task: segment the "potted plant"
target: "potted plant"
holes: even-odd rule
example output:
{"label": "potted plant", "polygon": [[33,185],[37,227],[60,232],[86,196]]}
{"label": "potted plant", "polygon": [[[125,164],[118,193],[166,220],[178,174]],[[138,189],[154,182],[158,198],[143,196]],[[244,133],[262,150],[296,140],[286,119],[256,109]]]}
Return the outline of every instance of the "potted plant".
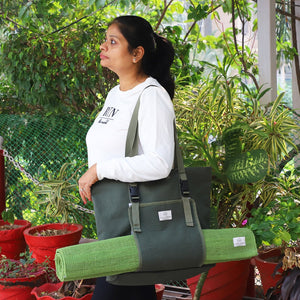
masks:
{"label": "potted plant", "polygon": [[[255,233],[259,253],[254,259],[254,263],[258,268],[261,278],[264,294],[266,295],[270,288],[274,288],[279,280],[281,280],[285,270],[277,265],[281,263],[286,252],[290,247],[295,245],[300,237],[300,228],[299,219],[300,213],[299,194],[297,195],[296,189],[291,189],[292,193],[287,194],[287,191],[280,189],[280,185],[278,185],[278,193],[277,198],[270,202],[267,206],[258,208],[252,211],[252,217],[248,219],[248,226]],[[294,180],[290,187],[296,187],[298,179],[290,175],[289,180]],[[298,185],[298,192],[299,190],[299,183]]]}
{"label": "potted plant", "polygon": [[19,260],[15,260],[4,257],[6,256],[1,256],[0,261],[0,299],[28,300],[32,300],[31,290],[36,286],[40,286],[46,282],[53,282],[57,281],[54,270],[48,267],[47,263],[41,264],[36,263],[33,258],[22,258]]}
{"label": "potted plant", "polygon": [[24,252],[26,248],[26,244],[24,239],[23,232],[25,229],[31,226],[31,222],[24,220],[16,220],[12,211],[7,209],[2,212],[2,220],[0,220],[0,243],[1,255],[5,255],[7,258],[16,259],[20,259],[20,253]]}
{"label": "potted plant", "polygon": [[64,163],[56,179],[49,175],[49,180],[40,182],[39,189],[36,193],[45,197],[40,200],[40,204],[46,204],[45,213],[54,218],[59,218],[61,223],[52,223],[35,226],[27,229],[24,232],[25,239],[33,256],[38,262],[42,262],[48,258],[50,262],[51,267],[55,268],[54,260],[56,249],[80,243],[79,242],[82,234],[83,226],[79,224],[71,222],[75,220],[73,214],[71,217],[70,213],[73,201],[79,201],[76,195],[77,185],[74,181],[74,177],[77,171],[68,177],[69,171],[70,173],[69,163]]}
{"label": "potted plant", "polygon": [[95,288],[95,280],[90,279],[88,280],[79,280],[66,282],[54,283],[47,283],[39,287],[35,287],[32,291],[32,295],[34,295],[37,300],[52,300],[56,299],[67,300],[75,299],[86,300],[91,300],[93,292]]}
{"label": "potted plant", "polygon": [[[272,103],[266,106],[260,105],[259,100],[269,90],[251,90],[248,85],[244,84],[239,76],[230,74],[230,67],[234,60],[225,56],[223,62],[218,60],[216,65],[206,63],[202,64],[209,67],[211,72],[199,85],[178,90],[174,101],[176,111],[180,142],[186,166],[200,165],[212,167],[213,177],[212,182],[211,203],[212,228],[240,227],[245,225],[249,216],[251,209],[263,206],[275,198],[277,191],[277,183],[273,183],[272,176],[277,168],[277,164],[288,152],[289,147],[297,150],[297,146],[292,141],[293,132],[300,129],[295,123],[290,110],[281,105],[282,94]],[[244,295],[230,297],[232,299],[240,299]],[[247,283],[242,286],[245,296]],[[250,272],[248,267],[244,272]]]}
{"label": "potted plant", "polygon": [[64,163],[56,177],[56,179],[50,172],[48,180],[41,181],[35,192],[38,195],[42,196],[39,200],[39,205],[44,209],[45,213],[48,217],[59,219],[61,223],[66,223],[68,222],[73,223],[77,223],[76,217],[74,212],[74,208],[76,208],[76,204],[80,203],[81,199],[78,195],[78,185],[76,175],[81,169],[85,164],[81,166],[74,171],[71,167],[74,164],[70,163]]}
{"label": "potted plant", "polygon": [[282,268],[283,272],[282,276],[273,288],[270,288],[267,293],[266,298],[267,300],[274,299],[299,299],[300,295],[300,264],[299,251],[300,247],[299,242],[285,249],[285,252],[282,261],[279,265]]}
{"label": "potted plant", "polygon": [[33,258],[35,258],[37,262],[41,263],[48,259],[52,268],[55,268],[55,264],[54,260],[56,249],[64,247],[74,245],[79,243],[81,236],[83,226],[79,224],[59,223],[55,223],[49,224],[40,225],[28,228],[24,231],[25,240],[28,246]]}

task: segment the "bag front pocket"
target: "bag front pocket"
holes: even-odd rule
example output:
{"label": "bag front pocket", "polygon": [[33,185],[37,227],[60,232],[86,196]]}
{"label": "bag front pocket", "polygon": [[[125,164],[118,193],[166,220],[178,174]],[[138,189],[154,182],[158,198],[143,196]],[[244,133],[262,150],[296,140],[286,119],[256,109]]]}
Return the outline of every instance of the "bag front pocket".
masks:
{"label": "bag front pocket", "polygon": [[133,203],[129,208],[129,217],[132,228],[136,228],[135,223],[140,222],[140,230],[133,231],[138,247],[140,258],[140,267],[139,271],[153,271],[158,270],[160,271],[198,267],[202,266],[205,256],[205,249],[204,240],[197,214],[196,206],[193,199],[188,199],[161,201],[143,204],[144,203]]}

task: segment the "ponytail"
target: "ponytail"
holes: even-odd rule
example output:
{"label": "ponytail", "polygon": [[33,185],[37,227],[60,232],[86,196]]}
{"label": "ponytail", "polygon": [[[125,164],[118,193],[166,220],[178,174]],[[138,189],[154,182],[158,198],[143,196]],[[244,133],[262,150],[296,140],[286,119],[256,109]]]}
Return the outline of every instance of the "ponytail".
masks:
{"label": "ponytail", "polygon": [[145,74],[149,75],[157,79],[160,84],[166,89],[172,99],[174,96],[175,84],[170,72],[170,68],[173,62],[175,53],[174,49],[170,41],[163,37],[153,33],[153,37],[155,45],[154,51],[155,52],[149,55],[147,52],[142,61],[142,67]]}
{"label": "ponytail", "polygon": [[170,41],[154,32],[150,24],[143,18],[135,16],[121,16],[113,20],[110,24],[117,24],[121,32],[128,42],[130,52],[139,46],[144,47],[144,57],[143,55],[141,66],[144,73],[156,79],[167,91],[172,100],[174,96],[175,84],[170,72],[170,68],[173,62],[175,53],[174,49]]}

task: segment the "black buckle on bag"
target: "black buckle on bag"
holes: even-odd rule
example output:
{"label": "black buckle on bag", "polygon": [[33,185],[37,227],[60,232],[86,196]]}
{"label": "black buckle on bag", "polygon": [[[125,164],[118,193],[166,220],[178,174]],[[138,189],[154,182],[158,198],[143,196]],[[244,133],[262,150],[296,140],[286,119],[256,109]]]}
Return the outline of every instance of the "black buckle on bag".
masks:
{"label": "black buckle on bag", "polygon": [[181,192],[182,196],[187,197],[191,196],[190,195],[188,181],[186,180],[180,180],[180,182]]}
{"label": "black buckle on bag", "polygon": [[129,186],[129,190],[132,203],[133,202],[139,202],[139,198],[140,200],[138,185],[136,184],[130,184]]}

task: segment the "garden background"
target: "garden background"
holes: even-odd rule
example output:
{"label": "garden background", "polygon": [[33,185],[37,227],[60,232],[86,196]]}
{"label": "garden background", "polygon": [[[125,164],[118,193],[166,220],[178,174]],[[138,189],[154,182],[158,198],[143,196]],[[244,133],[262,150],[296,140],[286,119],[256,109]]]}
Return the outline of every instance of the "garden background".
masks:
{"label": "garden background", "polygon": [[[187,166],[191,161],[204,165],[209,164],[208,154],[201,150],[211,147],[218,138],[218,134],[238,120],[245,130],[247,110],[251,108],[253,115],[260,99],[269,91],[258,85],[258,73],[256,37],[257,29],[256,1],[238,0],[177,1],[145,0],[141,1],[117,0],[107,1],[103,0],[11,1],[2,0],[0,4],[0,37],[1,41],[0,64],[0,134],[4,139],[3,147],[5,156],[6,201],[17,217],[27,219],[35,225],[47,222],[66,220],[70,222],[79,222],[85,226],[83,237],[95,238],[95,226],[91,203],[83,207],[76,186],[77,180],[86,168],[86,154],[85,135],[94,118],[101,107],[109,89],[117,83],[115,75],[100,67],[99,48],[109,21],[116,16],[126,14],[135,14],[145,17],[158,32],[171,40],[176,51],[176,57],[172,69],[177,89],[174,101],[180,133],[180,139]],[[290,109],[290,116],[299,126],[299,112],[292,110],[291,87],[290,77],[292,61],[298,54],[292,42],[293,1],[279,1],[276,5],[277,58],[278,72],[288,78],[278,87],[278,94],[284,92],[280,106]],[[215,123],[218,130],[207,133],[202,123],[187,124],[187,119],[196,120],[204,114],[206,102],[202,108],[191,106],[195,95],[200,99],[215,104],[214,109],[219,117],[211,116],[210,121]],[[49,199],[37,193],[44,180],[57,179],[66,180],[67,193],[61,198]],[[299,131],[294,133],[292,143],[286,148],[280,142],[267,147],[279,147],[282,151],[274,159],[278,164],[298,147],[300,140]],[[289,169],[293,171],[300,162],[299,155],[293,155]],[[284,128],[275,126],[267,129],[273,134],[282,136]],[[236,105],[239,100],[249,102],[249,108]],[[183,107],[187,110],[183,116]],[[194,139],[190,145],[192,135]]]}

